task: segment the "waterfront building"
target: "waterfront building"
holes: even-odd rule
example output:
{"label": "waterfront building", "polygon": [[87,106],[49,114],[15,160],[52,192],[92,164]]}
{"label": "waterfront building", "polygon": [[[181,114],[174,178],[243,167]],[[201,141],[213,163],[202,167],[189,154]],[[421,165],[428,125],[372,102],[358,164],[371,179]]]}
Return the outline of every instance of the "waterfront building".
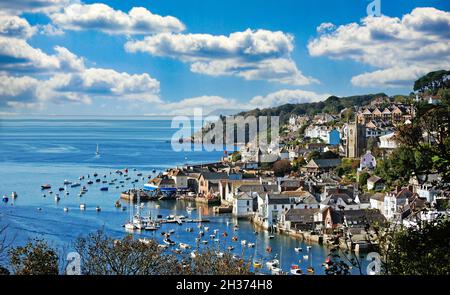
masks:
{"label": "waterfront building", "polygon": [[315,230],[322,222],[322,215],[319,208],[315,208],[313,209],[290,209],[287,211],[282,213],[279,224],[279,228],[280,228],[286,231],[294,230],[298,231],[302,231]]}
{"label": "waterfront building", "polygon": [[255,199],[251,193],[243,192],[241,192],[235,195],[234,194],[233,204],[233,208],[232,212],[233,216],[240,218],[252,216],[254,211],[253,210],[254,206],[253,205],[253,200]]}

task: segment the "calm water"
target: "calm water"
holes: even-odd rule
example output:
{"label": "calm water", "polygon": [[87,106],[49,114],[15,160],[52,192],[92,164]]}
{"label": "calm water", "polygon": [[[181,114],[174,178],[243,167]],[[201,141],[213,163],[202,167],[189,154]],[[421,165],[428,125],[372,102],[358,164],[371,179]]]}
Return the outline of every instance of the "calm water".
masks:
{"label": "calm water", "polygon": [[[9,195],[15,190],[19,196],[15,201],[0,205],[0,225],[8,224],[8,236],[14,236],[14,244],[23,244],[30,238],[36,237],[48,239],[53,246],[71,250],[75,238],[103,229],[109,234],[118,237],[126,234],[122,226],[129,217],[129,211],[124,212],[114,207],[114,202],[119,198],[120,192],[133,186],[129,181],[118,189],[111,185],[108,192],[100,192],[101,184],[95,184],[89,187],[89,192],[82,197],[78,197],[79,188],[69,188],[70,196],[61,195],[61,201],[56,205],[53,195],[42,196],[40,185],[50,183],[55,194],[65,179],[75,181],[82,175],[97,173],[110,179],[119,177],[112,172],[118,169],[129,168],[132,179],[140,179],[135,187],[141,187],[145,181],[135,175],[140,172],[146,177],[152,175],[152,169],[161,170],[183,164],[216,161],[222,156],[222,152],[173,152],[169,141],[176,129],[170,129],[170,120],[116,120],[0,120],[0,193]],[[282,268],[287,271],[293,263],[298,264],[304,270],[311,265],[315,267],[317,273],[323,273],[320,266],[327,256],[327,248],[314,244],[307,258],[306,244],[285,236],[279,236],[269,241],[267,233],[261,232],[256,236],[250,222],[233,220],[229,215],[214,216],[208,208],[199,208],[189,216],[185,209],[187,203],[173,202],[158,202],[160,207],[155,209],[155,203],[147,203],[143,211],[164,215],[183,215],[196,218],[200,211],[211,220],[209,233],[203,238],[210,241],[206,247],[221,247],[223,251],[231,244],[235,247],[234,254],[254,255],[268,261],[277,253],[281,259]],[[196,234],[184,231],[188,227],[196,227],[190,223],[182,226],[174,225],[163,225],[159,232],[138,234],[143,237],[153,237],[162,242],[161,231],[177,230],[172,236],[173,240],[194,245]],[[221,236],[220,246],[208,237],[214,229],[229,233],[227,239]],[[243,239],[257,244],[255,250],[244,247],[239,243]],[[300,245],[304,249],[304,253],[296,253],[293,248]],[[100,145],[101,156],[95,157],[96,144]],[[86,203],[87,211],[79,211],[79,203]],[[233,235],[239,236],[239,242],[230,241]],[[268,245],[273,249],[272,255],[265,252]],[[233,226],[239,223],[239,230],[233,233]],[[95,212],[95,206],[101,206],[102,212]],[[69,212],[63,212],[63,207],[69,207]]]}

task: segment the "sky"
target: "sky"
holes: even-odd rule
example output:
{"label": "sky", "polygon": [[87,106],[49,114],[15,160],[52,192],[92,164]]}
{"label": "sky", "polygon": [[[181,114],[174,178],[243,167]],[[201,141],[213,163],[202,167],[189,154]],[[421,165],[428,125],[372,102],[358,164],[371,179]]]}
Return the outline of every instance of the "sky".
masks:
{"label": "sky", "polygon": [[[331,95],[343,96],[383,92],[390,95],[411,93],[414,80],[431,71],[450,68],[450,0],[422,0],[331,0],[313,1],[291,0],[238,1],[186,0],[145,0],[138,1],[108,0],[0,0],[0,117],[14,115],[106,115],[117,116],[190,115],[197,106],[202,108],[204,114],[231,113],[242,110],[275,106],[284,104],[320,101]],[[367,7],[372,4],[381,9],[374,15],[368,15]]]}

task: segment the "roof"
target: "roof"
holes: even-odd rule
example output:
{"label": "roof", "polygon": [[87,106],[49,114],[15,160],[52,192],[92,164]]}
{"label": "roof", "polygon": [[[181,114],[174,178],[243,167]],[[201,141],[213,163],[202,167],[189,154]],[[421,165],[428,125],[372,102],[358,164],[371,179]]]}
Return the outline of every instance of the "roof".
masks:
{"label": "roof", "polygon": [[344,203],[348,205],[352,205],[356,204],[352,198],[346,194],[344,193],[331,193],[326,199],[321,202],[321,204],[326,205],[333,205],[337,204],[338,200],[341,199]]}
{"label": "roof", "polygon": [[376,193],[369,198],[380,202],[384,202],[385,194],[383,193]]}
{"label": "roof", "polygon": [[204,176],[202,177],[206,180],[218,180],[227,179],[229,178],[227,174],[226,173],[216,172],[202,172],[199,177]]}
{"label": "roof", "polygon": [[371,177],[366,181],[369,182],[376,183],[380,181],[381,180],[382,182],[382,178],[381,178],[377,176],[373,176]]}
{"label": "roof", "polygon": [[264,192],[265,190],[263,185],[259,184],[246,184],[239,186],[237,189],[238,192]]}
{"label": "roof", "polygon": [[313,159],[305,166],[308,168],[318,167],[319,168],[330,168],[337,167],[341,162],[341,160],[339,159]]}
{"label": "roof", "polygon": [[280,187],[292,187],[297,188],[301,186],[302,182],[301,180],[300,180],[289,179],[281,181]]}
{"label": "roof", "polygon": [[234,196],[235,199],[242,200],[253,200],[253,198],[249,193],[245,192],[240,192],[242,193],[239,193],[235,195]]}
{"label": "roof", "polygon": [[292,209],[288,210],[285,214],[285,219],[286,221],[297,222],[314,222],[314,214],[318,213],[321,210],[317,208],[318,209]]}
{"label": "roof", "polygon": [[291,198],[288,196],[284,196],[280,194],[268,194],[268,204],[271,205],[281,205],[292,204]]}

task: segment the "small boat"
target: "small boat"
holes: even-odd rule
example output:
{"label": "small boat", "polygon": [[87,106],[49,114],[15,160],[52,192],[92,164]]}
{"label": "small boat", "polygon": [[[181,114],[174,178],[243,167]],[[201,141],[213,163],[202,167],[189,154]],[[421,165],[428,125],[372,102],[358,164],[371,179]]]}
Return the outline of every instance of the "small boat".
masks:
{"label": "small boat", "polygon": [[233,246],[229,246],[228,245],[227,250],[230,251],[234,250],[234,247]]}
{"label": "small boat", "polygon": [[191,227],[187,228],[186,227],[186,232],[193,232],[193,228]]}
{"label": "small boat", "polygon": [[197,251],[195,250],[190,253],[190,257],[194,259],[194,257],[195,259],[197,255]]}
{"label": "small boat", "polygon": [[116,201],[115,203],[115,207],[117,208],[121,208],[122,205],[121,205],[120,201]]}
{"label": "small boat", "polygon": [[180,243],[179,246],[181,249],[190,249],[190,245],[189,245],[185,243]]}
{"label": "small boat", "polygon": [[157,173],[156,172],[155,168],[154,170],[152,170],[153,173]]}
{"label": "small boat", "polygon": [[79,209],[83,211],[86,210],[86,204],[80,204],[79,208],[81,208]]}
{"label": "small boat", "polygon": [[303,258],[304,260],[308,260],[309,256],[308,255],[304,255]]}
{"label": "small boat", "polygon": [[253,266],[255,269],[260,268],[262,267],[262,263],[258,261],[254,261],[253,264]]}
{"label": "small boat", "polygon": [[96,173],[94,173],[93,176],[96,177],[99,175]]}
{"label": "small boat", "polygon": [[46,198],[46,195],[44,194],[41,195],[43,196],[41,197]]}
{"label": "small boat", "polygon": [[207,240],[203,240],[202,243],[203,244],[208,244],[208,241]]}
{"label": "small boat", "polygon": [[168,238],[166,238],[162,241],[166,244],[172,246],[176,244],[176,243]]}
{"label": "small boat", "polygon": [[199,234],[200,237],[203,237],[204,236],[204,232],[202,231],[200,231]]}
{"label": "small boat", "polygon": [[234,242],[238,241],[238,237],[237,236],[233,236],[232,239],[232,241],[236,241]]}
{"label": "small boat", "polygon": [[296,252],[301,252],[304,250],[300,247],[295,247],[294,250]]}
{"label": "small boat", "polygon": [[236,260],[240,260],[241,259],[239,255],[234,255],[233,254],[232,259]]}
{"label": "small boat", "polygon": [[210,236],[211,239],[215,239],[216,236],[213,234],[211,235]]}
{"label": "small boat", "polygon": [[255,243],[249,243],[246,245],[250,248],[254,248],[255,247]]}
{"label": "small boat", "polygon": [[69,208],[65,207],[64,206],[64,210],[63,208],[64,212],[68,212],[69,210]]}
{"label": "small boat", "polygon": [[216,228],[213,232],[215,232],[213,233],[217,235],[219,232],[218,228],[217,230]]}
{"label": "small boat", "polygon": [[306,249],[307,247],[307,251],[308,251],[313,247],[311,246],[307,246]]}
{"label": "small boat", "polygon": [[313,267],[308,267],[307,269],[308,273],[315,273],[315,271]]}
{"label": "small boat", "polygon": [[55,202],[59,202],[60,200],[60,198],[57,194],[54,199],[55,199]]}
{"label": "small boat", "polygon": [[277,259],[272,259],[274,260],[269,260],[271,261],[266,262],[266,266],[270,269],[278,267],[279,263],[279,260]]}
{"label": "small boat", "polygon": [[88,185],[92,185],[94,182],[91,180],[90,179],[87,183]]}
{"label": "small boat", "polygon": [[101,182],[101,179],[95,179],[97,180],[94,182],[99,183]]}
{"label": "small boat", "polygon": [[205,226],[204,229],[206,231],[210,230],[209,229],[209,227]]}
{"label": "small boat", "polygon": [[79,183],[73,183],[75,184],[71,184],[71,186],[72,188],[81,186],[81,184]]}
{"label": "small boat", "polygon": [[61,187],[58,189],[60,192],[65,190],[66,189]]}
{"label": "small boat", "polygon": [[5,195],[4,194],[2,200],[5,204],[6,203],[9,201],[9,198]]}
{"label": "small boat", "polygon": [[158,246],[159,249],[163,249],[163,250],[168,248],[168,245],[160,244]]}
{"label": "small boat", "polygon": [[171,251],[176,254],[181,254],[182,252],[182,250],[177,248]]}
{"label": "small boat", "polygon": [[69,185],[73,183],[72,182],[68,180],[64,180],[63,184],[65,185]]}
{"label": "small boat", "polygon": [[108,187],[103,187],[99,190],[102,191],[108,191],[109,190]]}
{"label": "small boat", "polygon": [[100,155],[99,146],[97,143],[96,151],[95,155],[98,156]]}
{"label": "small boat", "polygon": [[96,208],[97,213],[98,212],[102,211],[101,210],[101,209],[98,205]]}
{"label": "small boat", "polygon": [[44,184],[46,185],[41,185],[41,189],[44,190],[51,189],[51,185],[49,184]]}
{"label": "small boat", "polygon": [[245,246],[247,243],[247,241],[245,240],[241,240],[241,245]]}
{"label": "small boat", "polygon": [[135,228],[134,224],[130,222],[129,222],[125,224],[125,229],[129,231],[133,231]]}
{"label": "small boat", "polygon": [[301,269],[300,269],[298,265],[292,265],[291,268],[290,273],[293,275],[303,275],[303,273]]}
{"label": "small boat", "polygon": [[67,196],[71,194],[69,192],[65,192],[66,197]]}
{"label": "small boat", "polygon": [[80,181],[85,179],[85,177],[84,176],[80,176],[79,179]]}
{"label": "small boat", "polygon": [[273,235],[269,235],[268,238],[270,239],[274,239],[276,237]]}
{"label": "small boat", "polygon": [[145,226],[145,230],[148,231],[156,231],[158,229],[156,225],[154,224],[148,224]]}
{"label": "small boat", "polygon": [[214,242],[218,242],[216,243],[220,242],[220,239],[216,238],[215,240],[214,238]]}
{"label": "small boat", "polygon": [[11,195],[12,200],[13,199],[16,199],[18,195],[17,194],[14,190]]}
{"label": "small boat", "polygon": [[49,194],[53,194],[53,190],[52,192],[50,189]]}

